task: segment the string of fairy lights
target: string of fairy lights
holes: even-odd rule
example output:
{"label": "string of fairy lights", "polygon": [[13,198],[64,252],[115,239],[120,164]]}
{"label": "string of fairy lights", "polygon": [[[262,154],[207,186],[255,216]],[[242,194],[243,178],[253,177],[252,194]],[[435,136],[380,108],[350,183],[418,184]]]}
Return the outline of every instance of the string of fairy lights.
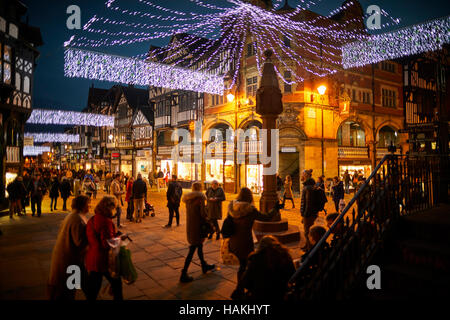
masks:
{"label": "string of fairy lights", "polygon": [[[313,76],[320,77],[334,72],[341,67],[341,44],[358,41],[363,42],[369,40],[369,35],[359,29],[349,28],[352,23],[363,22],[364,16],[343,21],[329,19],[352,6],[358,6],[352,1],[348,1],[325,16],[313,14],[308,18],[299,19],[299,14],[306,10],[312,10],[322,0],[311,1],[301,0],[299,5],[288,11],[279,10],[284,5],[284,1],[278,0],[273,1],[275,9],[267,10],[242,0],[224,0],[221,6],[214,1],[196,0],[186,0],[193,8],[189,12],[169,8],[157,1],[143,0],[135,0],[134,6],[140,4],[139,9],[130,9],[129,1],[109,0],[105,2],[106,11],[114,13],[113,17],[94,15],[83,27],[84,34],[80,36],[73,36],[64,44],[68,48],[66,52],[65,74],[69,77],[80,77],[107,81],[160,86],[168,88],[193,90],[188,84],[194,82],[196,91],[218,94],[235,86],[242,59],[245,53],[245,47],[252,38],[257,63],[258,73],[262,73],[263,52],[267,49],[274,51],[274,58],[279,61],[277,71],[283,82],[292,83]],[[134,44],[169,38],[180,34],[184,35],[162,48],[154,48],[150,52],[135,56],[133,60],[123,58],[119,61],[117,57],[94,52],[103,48],[127,46]],[[178,81],[171,72],[161,72],[161,64],[188,69],[181,77],[184,81],[175,88],[174,84]],[[390,19],[383,27],[399,23],[399,19],[391,17],[386,11],[382,10],[381,14]],[[225,87],[222,81],[211,80],[213,76],[222,77],[228,75],[230,80]],[[281,70],[288,71],[292,78],[284,79]],[[143,68],[139,60],[146,61],[148,68]],[[91,50],[86,54],[72,48]],[[118,73],[117,70],[132,70],[126,72]],[[120,31],[113,28],[121,26]],[[184,53],[187,48],[190,54]],[[291,43],[287,46],[286,39]]]}

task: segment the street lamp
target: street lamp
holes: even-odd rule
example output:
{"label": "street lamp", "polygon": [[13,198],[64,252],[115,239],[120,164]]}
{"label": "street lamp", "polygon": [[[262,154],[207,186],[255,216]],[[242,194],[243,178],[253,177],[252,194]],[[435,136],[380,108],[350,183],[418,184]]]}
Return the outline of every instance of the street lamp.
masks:
{"label": "street lamp", "polygon": [[233,102],[235,98],[235,96],[231,93],[230,92],[227,96],[228,103],[229,102]]}
{"label": "street lamp", "polygon": [[327,89],[325,85],[322,85],[317,88],[317,89],[320,95],[323,96],[325,94],[326,90]]}
{"label": "street lamp", "polygon": [[108,136],[109,140],[113,140],[113,135],[111,134]]}

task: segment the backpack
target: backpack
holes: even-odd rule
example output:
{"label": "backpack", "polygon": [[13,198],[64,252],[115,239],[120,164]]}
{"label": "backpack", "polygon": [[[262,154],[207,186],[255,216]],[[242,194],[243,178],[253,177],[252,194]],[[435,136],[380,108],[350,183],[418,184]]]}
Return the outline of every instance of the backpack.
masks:
{"label": "backpack", "polygon": [[312,187],[314,188],[310,191],[312,192],[313,204],[314,212],[318,213],[319,212],[324,210],[325,205],[328,201],[324,190],[318,187]]}

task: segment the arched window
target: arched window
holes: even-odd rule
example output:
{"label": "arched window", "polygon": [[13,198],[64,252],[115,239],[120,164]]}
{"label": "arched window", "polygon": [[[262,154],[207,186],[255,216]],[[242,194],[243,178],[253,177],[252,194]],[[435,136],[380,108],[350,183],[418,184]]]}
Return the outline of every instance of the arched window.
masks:
{"label": "arched window", "polygon": [[227,137],[227,130],[231,130],[231,128],[226,124],[221,123],[216,125],[210,129],[208,139],[209,142],[214,142],[224,141],[228,138],[228,142],[233,142],[234,136],[232,133],[229,137]]}
{"label": "arched window", "polygon": [[21,90],[21,78],[20,74],[16,72],[15,78],[15,82],[16,90],[19,91]]}
{"label": "arched window", "polygon": [[361,125],[355,122],[351,121],[347,121],[340,125],[338,132],[338,145],[341,146],[366,147],[365,140],[365,133]]}
{"label": "arched window", "polygon": [[399,140],[398,133],[395,129],[389,126],[384,126],[379,130],[378,137],[378,146],[381,147],[387,147],[391,145],[391,144],[395,145],[399,145]]}

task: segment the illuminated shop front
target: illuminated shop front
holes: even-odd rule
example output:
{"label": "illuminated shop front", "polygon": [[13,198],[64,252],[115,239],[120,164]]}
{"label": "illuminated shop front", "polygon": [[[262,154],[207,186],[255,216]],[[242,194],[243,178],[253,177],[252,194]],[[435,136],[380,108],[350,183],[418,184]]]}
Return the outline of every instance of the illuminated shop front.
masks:
{"label": "illuminated shop front", "polygon": [[13,172],[6,172],[6,176],[5,191],[5,197],[8,198],[9,196],[8,192],[6,190],[7,186],[15,180],[18,174]]}
{"label": "illuminated shop front", "polygon": [[173,172],[173,160],[167,159],[163,160],[161,160],[161,167],[160,167],[162,172],[164,173],[164,177],[168,176],[169,180],[170,179]]}
{"label": "illuminated shop front", "polygon": [[260,165],[247,165],[246,168],[246,187],[247,187],[255,193],[260,193],[262,192],[263,182],[263,165],[259,164]]}
{"label": "illuminated shop front", "polygon": [[200,166],[199,165],[194,163],[195,162],[178,162],[177,165],[177,175],[179,180],[190,181],[195,181],[199,180],[199,170]]}
{"label": "illuminated shop front", "polygon": [[132,174],[132,161],[126,160],[122,160],[120,168],[120,172],[124,174],[125,175],[131,176]]}
{"label": "illuminated shop front", "polygon": [[370,175],[372,171],[372,166],[367,164],[359,164],[361,165],[353,164],[348,164],[344,165],[339,165],[339,174],[341,179],[343,179],[343,175],[347,169],[352,179],[356,172],[358,172],[364,176],[362,177],[368,178]]}

